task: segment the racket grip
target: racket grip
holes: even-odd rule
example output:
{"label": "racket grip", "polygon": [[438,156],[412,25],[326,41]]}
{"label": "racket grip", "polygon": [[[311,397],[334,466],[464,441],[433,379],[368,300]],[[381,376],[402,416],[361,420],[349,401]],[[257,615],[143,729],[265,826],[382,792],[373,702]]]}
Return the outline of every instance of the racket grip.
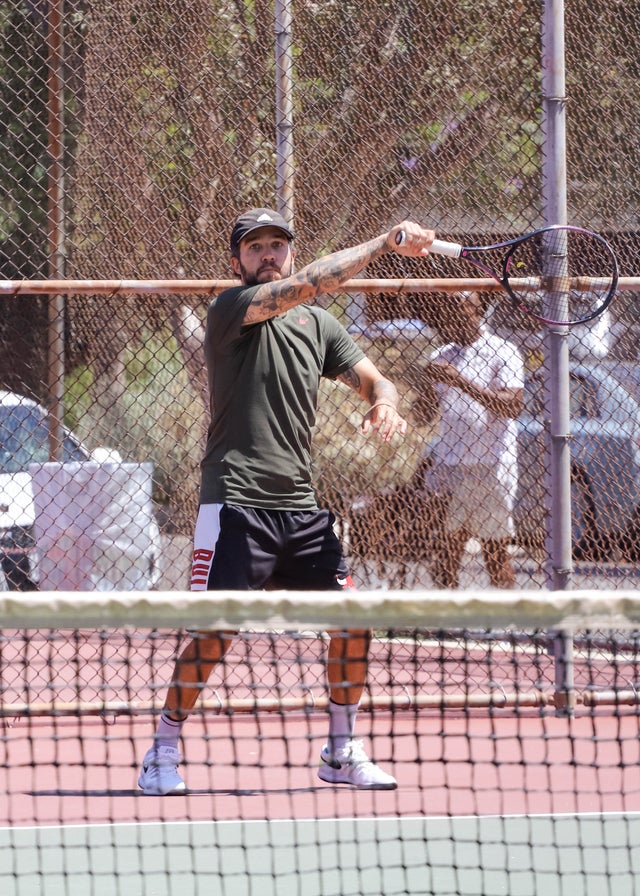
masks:
{"label": "racket grip", "polygon": [[435,239],[429,249],[430,253],[455,258],[459,258],[461,254],[463,247],[462,245],[455,243]]}
{"label": "racket grip", "polygon": [[[429,248],[430,253],[446,256],[454,258],[459,258],[463,249],[462,245],[455,243],[435,239]],[[400,246],[405,245],[406,241],[406,233],[402,229],[396,236],[396,244]]]}

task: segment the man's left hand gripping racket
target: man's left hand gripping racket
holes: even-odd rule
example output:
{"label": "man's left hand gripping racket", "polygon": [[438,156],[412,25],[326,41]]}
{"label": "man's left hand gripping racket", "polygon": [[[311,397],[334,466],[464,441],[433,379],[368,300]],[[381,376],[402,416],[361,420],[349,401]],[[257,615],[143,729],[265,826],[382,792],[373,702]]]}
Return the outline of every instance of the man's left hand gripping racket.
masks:
{"label": "man's left hand gripping racket", "polygon": [[[615,293],[618,280],[618,265],[613,249],[602,236],[581,228],[563,225],[552,225],[534,231],[515,239],[491,245],[466,247],[456,243],[435,240],[429,249],[431,253],[457,258],[463,258],[499,282],[517,307],[543,323],[550,325],[573,325],[590,321],[602,313],[610,303]],[[401,246],[406,237],[402,230],[395,240]],[[494,267],[489,266],[493,255]]]}

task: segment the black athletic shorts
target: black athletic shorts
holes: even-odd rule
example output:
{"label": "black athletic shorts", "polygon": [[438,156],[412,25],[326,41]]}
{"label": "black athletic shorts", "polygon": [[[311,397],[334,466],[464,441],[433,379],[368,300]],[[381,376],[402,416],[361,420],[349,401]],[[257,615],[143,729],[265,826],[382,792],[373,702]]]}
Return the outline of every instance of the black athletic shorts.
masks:
{"label": "black athletic shorts", "polygon": [[327,510],[298,511],[279,511],[225,504],[204,504],[199,509],[194,539],[191,590],[259,590],[264,589],[337,590],[354,588],[334,527],[335,517]]}

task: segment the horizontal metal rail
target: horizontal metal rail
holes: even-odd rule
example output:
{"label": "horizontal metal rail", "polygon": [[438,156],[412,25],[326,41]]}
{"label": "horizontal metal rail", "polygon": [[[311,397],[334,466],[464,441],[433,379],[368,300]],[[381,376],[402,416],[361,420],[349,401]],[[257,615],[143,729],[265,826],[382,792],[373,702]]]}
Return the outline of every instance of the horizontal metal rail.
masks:
{"label": "horizontal metal rail", "polygon": [[[206,280],[187,279],[171,280],[142,280],[130,279],[90,280],[74,279],[70,280],[0,280],[0,296],[48,294],[65,294],[69,295],[92,294],[120,295],[125,294],[189,294],[214,295],[230,287],[239,285],[239,281],[218,279]],[[344,282],[335,292],[355,294],[360,293],[392,293],[397,294],[445,292],[449,293],[472,289],[492,292],[501,290],[502,286],[492,278],[450,278],[428,279],[413,278],[391,279],[355,279]],[[640,291],[640,277],[621,277],[618,282],[618,291]],[[537,289],[539,285],[528,278],[510,280],[515,287]],[[580,278],[579,288],[586,289],[593,285],[589,278]]]}
{"label": "horizontal metal rail", "polygon": [[[435,710],[498,709],[551,707],[560,708],[564,706],[564,696],[551,690],[532,689],[525,691],[507,691],[500,686],[486,693],[420,694],[386,695],[363,697],[360,706],[364,709],[388,710],[397,712],[418,709]],[[0,706],[0,719],[106,716],[142,716],[159,714],[163,708],[161,702],[145,701],[97,701],[85,701],[22,703],[10,703]],[[317,697],[309,692],[298,697],[276,698],[209,699],[201,702],[196,710],[222,715],[295,712],[327,709],[328,700],[326,696]],[[612,689],[575,691],[575,706],[591,707],[616,706],[634,706],[640,704],[640,691],[633,689],[616,690]]]}

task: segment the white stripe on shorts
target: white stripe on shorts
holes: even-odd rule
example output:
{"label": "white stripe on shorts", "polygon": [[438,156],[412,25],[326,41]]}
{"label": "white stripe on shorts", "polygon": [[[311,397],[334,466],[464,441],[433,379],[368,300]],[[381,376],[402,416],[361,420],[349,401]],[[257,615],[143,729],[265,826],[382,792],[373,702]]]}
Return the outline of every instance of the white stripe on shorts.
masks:
{"label": "white stripe on shorts", "polygon": [[190,591],[203,591],[207,589],[207,585],[213,562],[216,544],[220,533],[220,512],[223,504],[207,504],[199,506],[194,535],[192,566]]}

